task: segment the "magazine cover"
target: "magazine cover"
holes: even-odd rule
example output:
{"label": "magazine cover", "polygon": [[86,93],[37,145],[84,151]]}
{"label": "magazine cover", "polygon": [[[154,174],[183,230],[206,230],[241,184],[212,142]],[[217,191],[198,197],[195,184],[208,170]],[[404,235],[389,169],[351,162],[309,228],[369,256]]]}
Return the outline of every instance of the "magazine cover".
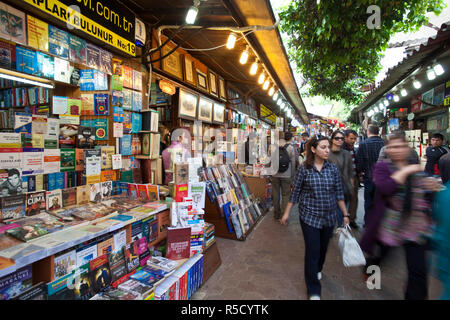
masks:
{"label": "magazine cover", "polygon": [[12,168],[14,169],[0,169],[0,191],[2,197],[7,196],[20,194],[24,192],[22,181],[22,174],[21,169]]}

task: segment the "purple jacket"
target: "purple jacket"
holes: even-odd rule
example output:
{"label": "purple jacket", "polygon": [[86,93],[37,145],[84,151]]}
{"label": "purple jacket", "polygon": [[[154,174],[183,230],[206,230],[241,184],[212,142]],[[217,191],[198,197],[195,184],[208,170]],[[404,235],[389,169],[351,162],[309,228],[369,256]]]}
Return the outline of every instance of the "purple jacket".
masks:
{"label": "purple jacket", "polygon": [[373,179],[376,189],[374,200],[374,206],[371,208],[365,230],[360,242],[361,249],[368,254],[373,254],[373,249],[377,239],[378,230],[383,217],[386,205],[386,198],[394,194],[398,185],[396,181],[391,178],[393,172],[389,167],[388,163],[382,162],[375,163],[373,170]]}

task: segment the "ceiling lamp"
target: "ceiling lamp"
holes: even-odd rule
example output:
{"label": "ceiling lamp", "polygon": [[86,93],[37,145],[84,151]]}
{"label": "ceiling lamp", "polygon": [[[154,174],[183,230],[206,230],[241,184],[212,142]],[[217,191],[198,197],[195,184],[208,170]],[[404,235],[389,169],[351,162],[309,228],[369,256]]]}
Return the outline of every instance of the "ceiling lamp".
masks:
{"label": "ceiling lamp", "polygon": [[226,45],[227,49],[232,49],[234,48],[237,36],[237,34],[233,32],[231,32],[228,38],[227,43]]}
{"label": "ceiling lamp", "polygon": [[276,101],[277,100],[279,95],[277,91],[273,96],[273,100]]}
{"label": "ceiling lamp", "polygon": [[249,55],[248,47],[248,45],[244,51],[242,51],[239,62],[243,65],[247,63]]}
{"label": "ceiling lamp", "polygon": [[185,20],[186,24],[194,24],[195,21],[198,13],[198,7],[200,4],[200,0],[194,0],[194,5],[190,7],[187,13]]}
{"label": "ceiling lamp", "polygon": [[273,96],[275,91],[275,89],[273,85],[269,90],[268,94],[270,95],[268,96]]}
{"label": "ceiling lamp", "polygon": [[442,75],[445,71],[442,66],[442,65],[438,63],[439,64],[434,65],[433,69],[436,75],[438,76]]}
{"label": "ceiling lamp", "polygon": [[414,80],[413,83],[413,85],[415,89],[419,89],[421,88],[421,84],[420,81],[416,80]]}
{"label": "ceiling lamp", "polygon": [[401,96],[406,97],[408,93],[407,94],[407,90],[403,88],[400,92]]}
{"label": "ceiling lamp", "polygon": [[255,60],[253,64],[251,66],[250,71],[250,75],[255,75],[257,73],[258,67],[258,63],[256,57]]}
{"label": "ceiling lamp", "polygon": [[280,106],[281,106],[282,102],[282,100],[280,97],[277,101],[277,105]]}
{"label": "ceiling lamp", "polygon": [[398,94],[394,95],[393,99],[395,102],[399,102],[400,99],[398,95],[396,95]]}
{"label": "ceiling lamp", "polygon": [[388,100],[384,100],[384,106],[387,106],[385,107],[389,106],[389,101]]}
{"label": "ceiling lamp", "polygon": [[268,89],[270,85],[270,81],[268,79],[264,82],[263,86],[263,90],[267,90]]}
{"label": "ceiling lamp", "polygon": [[263,84],[265,79],[265,76],[264,71],[262,72],[261,73],[258,79],[258,84]]}
{"label": "ceiling lamp", "polygon": [[426,73],[427,75],[428,80],[431,81],[435,79],[436,77],[436,75],[433,69],[429,68]]}

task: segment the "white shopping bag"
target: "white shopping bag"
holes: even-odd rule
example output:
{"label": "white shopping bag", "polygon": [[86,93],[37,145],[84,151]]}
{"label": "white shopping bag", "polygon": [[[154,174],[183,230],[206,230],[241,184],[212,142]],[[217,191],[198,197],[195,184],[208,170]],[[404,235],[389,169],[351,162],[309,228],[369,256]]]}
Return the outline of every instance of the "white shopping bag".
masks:
{"label": "white shopping bag", "polygon": [[343,228],[339,228],[336,232],[340,232],[338,243],[339,248],[342,256],[344,266],[346,267],[365,266],[366,262],[364,255],[356,239],[351,235],[349,225],[347,225]]}

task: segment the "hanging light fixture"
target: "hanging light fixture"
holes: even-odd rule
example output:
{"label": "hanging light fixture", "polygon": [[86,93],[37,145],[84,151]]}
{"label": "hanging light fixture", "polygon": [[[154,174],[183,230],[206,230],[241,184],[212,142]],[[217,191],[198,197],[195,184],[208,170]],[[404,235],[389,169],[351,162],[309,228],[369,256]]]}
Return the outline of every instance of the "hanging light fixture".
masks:
{"label": "hanging light fixture", "polygon": [[389,101],[388,100],[384,100],[384,106],[387,106],[385,107],[389,106]]}
{"label": "hanging light fixture", "polygon": [[200,0],[194,0],[194,5],[190,7],[187,13],[185,20],[186,24],[194,24],[195,21],[198,13],[198,7],[200,4]]}
{"label": "hanging light fixture", "polygon": [[407,94],[407,90],[403,88],[403,90],[402,88],[400,92],[401,96],[406,97],[408,93]]}
{"label": "hanging light fixture", "polygon": [[279,95],[277,91],[273,96],[273,100],[276,101],[277,100]]}
{"label": "hanging light fixture", "polygon": [[234,48],[237,36],[237,34],[233,32],[232,31],[229,35],[226,46],[228,50],[229,49],[233,49]]}
{"label": "hanging light fixture", "polygon": [[419,89],[421,88],[421,84],[420,81],[416,80],[414,80],[413,83],[413,85],[415,89]]}
{"label": "hanging light fixture", "polygon": [[243,51],[242,51],[239,62],[243,65],[247,63],[249,55],[248,45],[247,47],[246,45],[246,49]]}
{"label": "hanging light fixture", "polygon": [[439,64],[434,65],[433,69],[437,76],[438,76],[442,75],[445,71],[442,66],[442,65],[438,63]]}
{"label": "hanging light fixture", "polygon": [[255,75],[257,73],[258,67],[258,63],[256,57],[255,60],[251,66],[250,71],[250,75]]}
{"label": "hanging light fixture", "polygon": [[265,76],[264,71],[262,72],[261,73],[258,79],[258,84],[263,84],[265,79]]}
{"label": "hanging light fixture", "polygon": [[273,85],[269,90],[268,94],[270,95],[268,96],[273,96],[275,91],[275,87]]}
{"label": "hanging light fixture", "polygon": [[434,70],[431,68],[429,68],[426,73],[427,75],[428,80],[431,81],[435,79],[436,78],[436,74]]}
{"label": "hanging light fixture", "polygon": [[398,95],[396,93],[393,98],[393,99],[395,102],[399,102],[399,100],[400,100]]}
{"label": "hanging light fixture", "polygon": [[281,106],[282,102],[282,100],[280,97],[277,101],[277,105],[280,106]]}
{"label": "hanging light fixture", "polygon": [[263,86],[263,90],[267,90],[268,89],[270,85],[270,81],[268,79],[264,82]]}

